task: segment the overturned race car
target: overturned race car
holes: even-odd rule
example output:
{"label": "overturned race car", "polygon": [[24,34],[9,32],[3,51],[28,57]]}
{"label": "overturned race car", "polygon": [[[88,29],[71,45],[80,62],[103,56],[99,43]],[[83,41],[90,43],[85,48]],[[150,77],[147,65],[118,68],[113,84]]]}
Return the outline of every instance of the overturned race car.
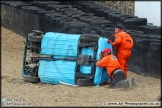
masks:
{"label": "overturned race car", "polygon": [[43,82],[41,83],[54,84],[60,84],[62,83],[71,85],[88,86],[98,86],[102,84],[103,82],[107,82],[109,79],[109,77],[107,73],[105,68],[98,68],[96,65],[96,61],[97,61],[99,57],[99,53],[105,48],[110,48],[112,52],[112,45],[108,43],[107,44],[107,39],[102,37],[98,35],[88,34],[69,34],[53,32],[47,32],[44,36],[43,32],[37,30],[33,30],[33,33],[29,33],[26,39],[24,51],[23,65],[22,74],[23,80],[29,82],[34,83]]}

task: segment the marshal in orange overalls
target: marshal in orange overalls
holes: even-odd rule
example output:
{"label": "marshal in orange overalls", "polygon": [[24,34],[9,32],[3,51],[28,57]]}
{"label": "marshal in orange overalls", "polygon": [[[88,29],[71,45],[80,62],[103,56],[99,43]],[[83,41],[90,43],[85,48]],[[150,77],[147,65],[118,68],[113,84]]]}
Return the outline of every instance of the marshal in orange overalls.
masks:
{"label": "marshal in orange overalls", "polygon": [[127,64],[129,57],[130,59],[131,54],[131,50],[133,47],[133,40],[130,35],[125,32],[123,31],[125,30],[120,30],[118,33],[114,34],[115,40],[112,44],[112,45],[116,47],[117,57],[118,60],[121,66],[121,69],[125,72],[126,78],[127,76]]}
{"label": "marshal in orange overalls", "polygon": [[119,68],[117,69],[121,69],[121,66],[118,61],[116,57],[116,56],[113,55],[113,54],[109,54],[111,55],[108,55],[101,60],[98,60],[96,64],[98,67],[105,67],[107,71],[109,76],[112,77],[113,77],[112,74],[114,73],[112,73],[115,69]]}

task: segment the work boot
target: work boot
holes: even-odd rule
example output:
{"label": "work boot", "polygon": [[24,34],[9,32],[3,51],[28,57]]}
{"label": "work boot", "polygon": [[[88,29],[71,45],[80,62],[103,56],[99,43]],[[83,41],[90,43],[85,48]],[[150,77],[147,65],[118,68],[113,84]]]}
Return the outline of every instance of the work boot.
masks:
{"label": "work boot", "polygon": [[126,79],[128,80],[122,80],[113,85],[112,88],[118,88],[131,89],[132,87],[132,83],[130,79]]}
{"label": "work boot", "polygon": [[137,81],[133,78],[135,77],[131,77],[130,79],[132,83],[133,87],[137,87]]}
{"label": "work boot", "polygon": [[156,97],[155,100],[160,101],[161,101],[161,95],[160,95]]}

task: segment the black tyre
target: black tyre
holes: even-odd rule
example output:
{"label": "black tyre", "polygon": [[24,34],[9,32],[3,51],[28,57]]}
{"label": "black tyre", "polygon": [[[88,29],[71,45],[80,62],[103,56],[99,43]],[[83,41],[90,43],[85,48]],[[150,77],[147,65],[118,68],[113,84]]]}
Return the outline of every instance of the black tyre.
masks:
{"label": "black tyre", "polygon": [[39,7],[31,6],[22,6],[20,9],[23,11],[27,12],[28,9],[34,8],[38,8]]}
{"label": "black tyre", "polygon": [[91,30],[95,30],[97,29],[91,26],[90,27],[88,26],[83,29],[83,30],[87,32],[91,32]]}
{"label": "black tyre", "polygon": [[7,1],[5,4],[5,5],[10,6],[11,3],[16,3],[16,1]]}
{"label": "black tyre", "polygon": [[65,22],[64,25],[64,29],[69,30],[70,30],[70,25],[73,24],[80,24],[82,22],[78,21],[68,21],[70,22]]}
{"label": "black tyre", "polygon": [[82,34],[91,34],[91,30],[89,31],[82,30]]}
{"label": "black tyre", "polygon": [[140,29],[146,33],[146,34],[150,34],[161,35],[161,26],[150,26],[144,25],[146,26],[142,26],[138,28]]}
{"label": "black tyre", "polygon": [[96,4],[94,3],[87,3],[85,6],[86,9],[89,10],[90,10],[91,5],[92,6],[96,6]]}
{"label": "black tyre", "polygon": [[106,27],[105,30],[110,31],[114,31],[114,27]]}
{"label": "black tyre", "polygon": [[[33,42],[41,42],[41,41],[44,35],[44,34],[38,31],[37,31],[38,34],[35,33],[30,33],[28,34],[28,40]],[[40,34],[39,33],[40,33]]]}
{"label": "black tyre", "polygon": [[158,39],[162,36],[160,35],[147,34],[139,34],[139,38],[148,39]]}
{"label": "black tyre", "polygon": [[87,17],[82,17],[78,19],[79,21],[87,23],[86,22],[87,18],[89,18],[89,16],[85,16]]}
{"label": "black tyre", "polygon": [[109,35],[109,31],[103,30],[101,32],[101,37],[105,37],[110,39],[111,36]]}
{"label": "black tyre", "polygon": [[66,22],[76,21],[76,19],[68,18],[66,19],[64,19],[59,22],[61,25],[65,25],[63,24]]}
{"label": "black tyre", "polygon": [[101,24],[101,27],[105,29],[105,28],[109,27],[113,27],[114,29],[115,25],[113,24]]}
{"label": "black tyre", "polygon": [[47,13],[55,13],[55,11],[38,11],[38,15],[41,16],[43,16]]}
{"label": "black tyre", "polygon": [[7,1],[1,1],[1,4],[4,5],[5,5]]}
{"label": "black tyre", "polygon": [[101,6],[97,4],[93,6],[90,6],[89,10],[94,13],[96,13],[96,11],[98,8],[102,8],[104,6]]}
{"label": "black tyre", "polygon": [[114,37],[114,31],[108,30],[102,30],[101,33],[101,35],[103,35],[107,37],[111,40],[114,41],[115,40]]}
{"label": "black tyre", "polygon": [[139,37],[140,34],[129,34],[133,39],[134,40],[140,38],[140,35]]}
{"label": "black tyre", "polygon": [[99,20],[95,21],[97,20],[92,20],[91,23],[91,25],[97,26],[101,26],[103,24],[115,24],[111,21],[107,20]]}
{"label": "black tyre", "polygon": [[115,19],[114,20],[113,15],[122,14],[121,12],[110,12],[108,15],[108,19],[112,21],[116,20]]}
{"label": "black tyre", "polygon": [[126,24],[133,25],[141,26],[139,25],[147,25],[147,19],[145,18],[131,18],[124,20],[125,25]]}
{"label": "black tyre", "polygon": [[45,11],[45,9],[37,8],[28,8],[27,11],[28,13],[32,13],[38,15],[40,14],[37,12],[41,11]]}
{"label": "black tyre", "polygon": [[98,35],[86,34],[82,34],[81,37],[82,41],[83,40],[94,42],[98,42],[98,40],[100,36]]}
{"label": "black tyre", "polygon": [[75,19],[76,19],[76,16],[82,14],[84,14],[84,12],[75,12],[71,13],[67,13],[67,16],[69,16]]}
{"label": "black tyre", "polygon": [[160,43],[161,41],[162,40],[150,39],[135,39],[135,44],[138,45],[146,46],[150,46],[150,43],[153,42]]}
{"label": "black tyre", "polygon": [[114,12],[118,12],[116,10],[108,9],[102,12],[104,17],[107,17],[105,18],[109,19],[108,14]]}
{"label": "black tyre", "polygon": [[125,17],[129,15],[128,14],[118,13],[114,13],[113,15],[112,13],[112,18],[114,18],[116,20],[120,20],[121,17]]}
{"label": "black tyre", "polygon": [[32,6],[32,3],[28,4],[14,4],[13,7],[17,9],[19,9],[23,6]]}
{"label": "black tyre", "polygon": [[65,13],[67,11],[76,11],[78,9],[76,8],[61,8],[63,9],[57,8],[56,11],[57,12]]}
{"label": "black tyre", "polygon": [[27,75],[23,75],[23,80],[27,82],[35,83],[39,83],[40,82],[40,78],[38,77],[34,77]]}
{"label": "black tyre", "polygon": [[91,34],[95,35],[99,35],[100,34],[96,31],[92,30],[91,33]]}
{"label": "black tyre", "polygon": [[93,86],[94,85],[93,80],[83,79],[78,79],[77,81],[77,85],[82,86]]}
{"label": "black tyre", "polygon": [[133,16],[129,15],[130,16],[124,16],[119,19],[121,22],[125,22],[123,21],[130,18],[139,18],[137,16]]}
{"label": "black tyre", "polygon": [[106,7],[102,8],[96,9],[96,14],[103,16],[104,11],[108,10],[108,8],[104,8]]}
{"label": "black tyre", "polygon": [[46,8],[48,4],[49,5],[59,5],[60,3],[61,2],[53,1],[48,1],[46,2],[40,2],[40,7],[42,8]]}
{"label": "black tyre", "polygon": [[51,4],[53,5],[48,5],[46,6],[46,10],[57,10],[52,8],[56,6],[58,6],[56,8],[62,5],[57,5]]}
{"label": "black tyre", "polygon": [[157,49],[161,49],[161,42],[151,42],[150,45],[150,47],[157,48]]}
{"label": "black tyre", "polygon": [[88,17],[89,18],[94,16],[94,14],[92,13],[82,13],[84,14],[76,15],[75,18],[79,20],[82,18],[84,18]]}
{"label": "black tyre", "polygon": [[126,32],[130,34],[144,34],[144,32],[143,31],[135,30],[125,29],[125,33]]}
{"label": "black tyre", "polygon": [[78,5],[82,5],[84,3],[96,3],[93,1],[78,1]]}
{"label": "black tyre", "polygon": [[90,25],[91,21],[102,20],[106,20],[105,17],[101,17],[93,16],[94,17],[90,17],[85,19],[86,23],[89,23]]}
{"label": "black tyre", "polygon": [[[58,10],[68,8],[66,9],[71,8],[73,7],[70,5],[61,5],[58,7],[54,9],[56,10]],[[54,8],[54,6],[52,7]]]}

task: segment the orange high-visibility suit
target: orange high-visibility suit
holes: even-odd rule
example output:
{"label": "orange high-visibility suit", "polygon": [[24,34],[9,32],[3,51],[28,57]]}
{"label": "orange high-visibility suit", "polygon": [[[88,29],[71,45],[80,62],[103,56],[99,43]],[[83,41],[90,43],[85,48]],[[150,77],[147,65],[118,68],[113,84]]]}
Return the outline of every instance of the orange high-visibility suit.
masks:
{"label": "orange high-visibility suit", "polygon": [[125,72],[126,78],[127,76],[127,64],[129,57],[130,59],[131,54],[131,50],[133,47],[133,40],[131,36],[125,32],[123,31],[125,30],[120,30],[118,33],[114,34],[115,40],[112,44],[114,46],[116,46],[117,58],[121,66],[121,69]]}
{"label": "orange high-visibility suit", "polygon": [[117,56],[115,56],[112,54],[106,56],[102,58],[104,59],[102,59],[97,61],[96,65],[99,67],[105,67],[107,71],[109,76],[112,77],[113,77],[112,74],[113,71],[118,68],[121,69],[121,66],[116,57]]}

